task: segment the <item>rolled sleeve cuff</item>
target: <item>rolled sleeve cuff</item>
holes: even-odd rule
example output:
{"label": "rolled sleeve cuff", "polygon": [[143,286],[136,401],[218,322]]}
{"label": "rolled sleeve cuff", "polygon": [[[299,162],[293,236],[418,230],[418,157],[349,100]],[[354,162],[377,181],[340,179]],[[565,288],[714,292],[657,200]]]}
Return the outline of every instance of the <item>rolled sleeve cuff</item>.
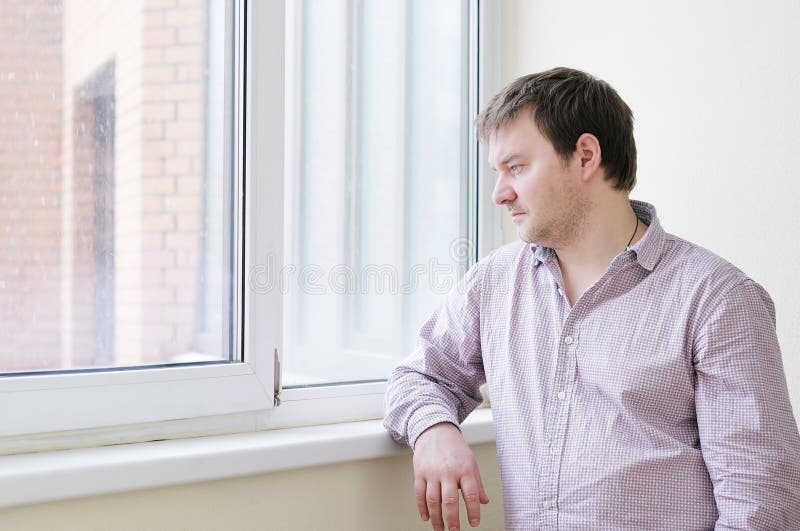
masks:
{"label": "rolled sleeve cuff", "polygon": [[456,415],[441,406],[431,405],[419,408],[413,415],[408,424],[408,430],[407,430],[409,446],[413,449],[418,438],[426,429],[436,424],[446,422],[453,424],[460,429],[458,420]]}

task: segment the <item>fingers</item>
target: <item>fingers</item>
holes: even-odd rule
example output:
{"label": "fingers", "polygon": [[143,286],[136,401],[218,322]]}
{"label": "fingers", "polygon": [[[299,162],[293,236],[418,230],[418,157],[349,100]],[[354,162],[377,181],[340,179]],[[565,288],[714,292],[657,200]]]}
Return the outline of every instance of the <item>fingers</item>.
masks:
{"label": "fingers", "polygon": [[439,483],[431,482],[427,482],[425,493],[425,499],[427,512],[434,530],[437,531],[447,529],[447,530],[460,529],[459,514],[458,487],[456,483],[452,482]]}
{"label": "fingers", "polygon": [[485,491],[481,476],[479,471],[476,467],[476,477],[479,490],[479,500],[481,504],[488,504],[490,501],[488,496]]}
{"label": "fingers", "polygon": [[443,530],[460,529],[458,492],[460,488],[465,503],[468,521],[472,527],[477,527],[480,522],[480,505],[489,503],[489,498],[485,492],[479,472],[476,469],[476,474],[472,476],[464,476],[458,486],[449,482],[444,483],[428,482],[421,478],[415,479],[415,494],[418,511],[422,520],[426,521],[430,520],[435,531]]}
{"label": "fingers", "polygon": [[438,482],[428,481],[426,487],[426,499],[427,509],[434,531],[442,531],[444,528],[444,524],[442,516],[440,484]]}
{"label": "fingers", "polygon": [[459,499],[459,488],[464,498],[469,522],[474,527],[480,523],[480,505],[488,503],[489,499],[485,492],[475,458],[457,427],[449,423],[440,423],[424,431],[417,439],[414,449],[413,461],[415,481],[414,485],[415,497],[419,514],[423,521],[429,521],[434,531],[453,530],[460,530]]}
{"label": "fingers", "polygon": [[456,483],[452,482],[444,482],[442,485],[442,503],[444,515],[448,530],[456,530],[460,529],[459,520],[459,510],[458,487]]}
{"label": "fingers", "polygon": [[477,482],[473,476],[467,476],[462,479],[461,486],[462,495],[465,503],[468,521],[473,528],[480,524],[480,513],[481,495],[479,484],[480,478],[478,475]]}
{"label": "fingers", "polygon": [[417,505],[420,516],[423,521],[427,521],[430,517],[427,506],[426,493],[426,481],[420,478],[415,480],[415,486],[414,486]]}

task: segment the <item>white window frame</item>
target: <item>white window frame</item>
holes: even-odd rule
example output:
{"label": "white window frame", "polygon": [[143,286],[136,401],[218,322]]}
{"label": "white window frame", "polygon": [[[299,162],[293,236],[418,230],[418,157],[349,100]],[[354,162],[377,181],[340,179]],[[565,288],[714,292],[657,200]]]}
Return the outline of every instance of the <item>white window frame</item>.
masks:
{"label": "white window frame", "polygon": [[[280,399],[281,406],[271,411],[265,420],[267,427],[274,428],[292,427],[383,418],[383,399],[386,388],[386,382],[371,382],[360,384],[335,384],[312,387],[281,390]],[[468,100],[470,112],[477,113],[500,87],[500,67],[501,63],[500,40],[501,4],[490,0],[469,0],[469,47],[468,68],[470,82]],[[489,166],[486,146],[479,144],[471,122],[468,126],[469,136],[468,170],[470,183],[468,195],[468,237],[471,242],[478,241],[476,259],[502,244],[502,211],[493,204],[494,173]]]}
{"label": "white window frame", "polygon": [[[385,382],[300,388],[281,390],[278,379],[283,313],[281,289],[263,293],[247,288],[247,274],[273,258],[283,264],[284,140],[284,0],[237,2],[236,87],[245,87],[246,101],[236,98],[236,132],[235,177],[244,169],[243,184],[236,187],[236,202],[245,209],[245,225],[237,234],[246,239],[245,254],[236,265],[236,285],[243,286],[243,300],[234,301],[234,330],[241,330],[236,341],[240,363],[181,366],[131,370],[66,373],[0,377],[0,455],[6,454],[280,428],[382,418]],[[488,66],[470,74],[469,108],[476,110],[499,86],[499,7],[497,2],[470,0],[470,70],[480,63]],[[477,240],[479,257],[501,243],[499,210],[491,204],[492,176],[487,167],[485,152],[470,133],[470,239]]]}

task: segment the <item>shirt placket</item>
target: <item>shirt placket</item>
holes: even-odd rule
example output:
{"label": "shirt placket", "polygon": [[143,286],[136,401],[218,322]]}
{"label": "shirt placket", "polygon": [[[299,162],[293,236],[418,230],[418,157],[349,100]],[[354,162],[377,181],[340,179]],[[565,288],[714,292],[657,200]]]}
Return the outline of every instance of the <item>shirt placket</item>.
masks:
{"label": "shirt placket", "polygon": [[548,529],[557,529],[558,521],[558,488],[560,472],[561,455],[565,441],[569,408],[576,367],[575,347],[577,346],[577,317],[573,311],[564,323],[558,345],[558,350],[554,376],[554,385],[548,398],[548,415],[545,434],[546,444],[540,481],[542,510]]}
{"label": "shirt placket", "polygon": [[[614,260],[609,270],[576,303],[568,313],[561,327],[554,373],[553,386],[547,399],[547,417],[544,431],[546,443],[539,480],[541,507],[544,522],[547,529],[558,530],[558,491],[561,469],[562,453],[567,434],[567,425],[569,410],[577,369],[577,358],[576,354],[579,341],[579,325],[585,315],[590,309],[590,305],[597,293],[610,278],[619,272],[622,260]],[[562,287],[563,279],[558,265],[553,263],[550,269],[557,281],[557,288],[562,304],[569,305]]]}

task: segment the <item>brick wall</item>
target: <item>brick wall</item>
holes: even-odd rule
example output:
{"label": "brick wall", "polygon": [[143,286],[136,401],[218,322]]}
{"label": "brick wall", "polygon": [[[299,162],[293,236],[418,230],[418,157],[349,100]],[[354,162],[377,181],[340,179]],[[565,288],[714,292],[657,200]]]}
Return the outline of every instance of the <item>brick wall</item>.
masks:
{"label": "brick wall", "polygon": [[[168,362],[172,356],[192,350],[202,309],[199,297],[204,189],[206,1],[202,0],[5,0],[0,3],[0,371],[7,370]],[[113,120],[98,121],[91,87],[95,76],[106,67],[114,71],[111,89]],[[103,160],[97,131],[110,122],[112,129],[105,132],[114,144],[110,157]],[[101,257],[112,265],[108,283],[98,282]],[[111,212],[111,221],[101,215],[104,209]],[[97,228],[110,222],[110,231]]]}
{"label": "brick wall", "polygon": [[203,195],[204,91],[205,37],[206,31],[205,2],[201,0],[144,0],[142,100],[142,193],[147,202],[142,229],[147,248],[143,250],[142,269],[149,281],[143,284],[144,340],[140,348],[144,361],[156,361],[191,349],[199,314],[198,293]]}
{"label": "brick wall", "polygon": [[45,369],[57,362],[61,347],[60,276],[60,238],[62,169],[61,165],[62,83],[62,61],[61,2],[57,0],[3,0],[0,4],[0,367],[7,370]]}

